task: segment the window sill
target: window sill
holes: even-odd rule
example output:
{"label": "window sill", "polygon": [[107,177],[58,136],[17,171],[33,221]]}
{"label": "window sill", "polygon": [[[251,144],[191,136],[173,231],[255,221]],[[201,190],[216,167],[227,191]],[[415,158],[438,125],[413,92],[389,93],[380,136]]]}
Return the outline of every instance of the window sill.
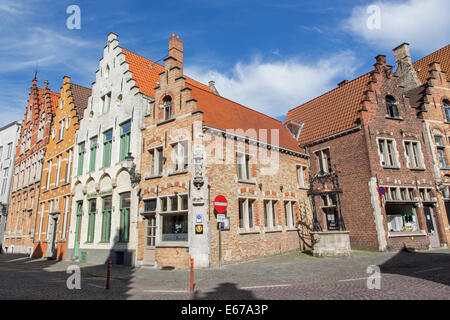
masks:
{"label": "window sill", "polygon": [[308,190],[311,188],[304,186],[299,186],[298,188],[301,190]]}
{"label": "window sill", "polygon": [[61,187],[64,187],[70,185],[70,182],[69,182],[62,184]]}
{"label": "window sill", "polygon": [[400,167],[396,166],[382,166],[383,169],[387,169],[400,170]]}
{"label": "window sill", "polygon": [[110,244],[110,241],[100,241],[99,244]]}
{"label": "window sill", "polygon": [[296,227],[287,227],[285,230],[287,232],[296,231],[300,230]]}
{"label": "window sill", "polygon": [[148,176],[143,179],[145,180],[149,180],[154,179],[161,178],[163,177],[162,173],[161,175]]}
{"label": "window sill", "polygon": [[427,169],[423,167],[413,167],[408,169],[411,169],[409,170],[416,171],[424,171]]}
{"label": "window sill", "polygon": [[158,121],[156,125],[158,126],[161,125],[175,121],[175,118],[173,118],[166,120]]}
{"label": "window sill", "polygon": [[63,139],[61,139],[57,141],[56,144],[58,144],[63,141],[65,140]]}
{"label": "window sill", "polygon": [[173,242],[169,243],[170,242],[166,243],[162,243],[158,245],[154,246],[157,248],[189,248],[189,246],[188,242]]}
{"label": "window sill", "polygon": [[278,227],[272,228],[264,228],[264,233],[273,233],[282,232],[282,229],[279,225]]}
{"label": "window sill", "polygon": [[399,116],[400,117],[392,117],[388,115],[385,115],[385,118],[391,120],[404,121],[404,120],[403,118]]}
{"label": "window sill", "polygon": [[243,229],[239,228],[238,233],[238,234],[242,235],[251,234],[258,234],[262,232],[260,230],[252,229]]}
{"label": "window sill", "polygon": [[238,183],[248,184],[252,185],[256,185],[256,181],[248,180],[244,180],[238,179]]}
{"label": "window sill", "polygon": [[403,237],[420,236],[426,236],[426,233],[423,231],[404,232],[399,231],[394,231],[396,232],[388,232],[388,237],[392,238],[399,237]]}
{"label": "window sill", "polygon": [[172,176],[184,174],[188,173],[188,170],[184,170],[180,171],[177,171],[169,173],[168,176]]}
{"label": "window sill", "polygon": [[445,171],[450,171],[450,167],[445,167],[447,168],[440,168],[440,170]]}

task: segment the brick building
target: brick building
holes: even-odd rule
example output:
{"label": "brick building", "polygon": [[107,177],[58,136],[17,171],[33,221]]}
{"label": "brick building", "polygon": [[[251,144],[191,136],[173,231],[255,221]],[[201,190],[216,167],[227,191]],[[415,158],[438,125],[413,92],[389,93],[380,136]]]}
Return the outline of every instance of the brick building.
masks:
{"label": "brick building", "polygon": [[439,234],[441,243],[448,243],[450,239],[450,154],[449,150],[450,120],[450,84],[449,80],[450,70],[450,44],[413,63],[410,56],[409,45],[405,43],[394,49],[397,67],[397,73],[400,83],[405,87],[419,118],[423,120],[425,132],[431,154],[431,167],[435,180],[439,206],[431,218],[435,220],[437,230],[430,219],[426,221],[436,235],[435,240]]}
{"label": "brick building", "polygon": [[64,260],[67,246],[67,235],[71,213],[71,181],[75,140],[75,136],[87,105],[88,99],[92,90],[70,82],[70,77],[64,77],[60,95],[59,104],[55,111],[51,133],[43,161],[42,181],[40,191],[39,205],[34,233],[34,244],[33,257],[44,257]]}
{"label": "brick building", "polygon": [[[429,143],[421,120],[416,115],[416,109],[412,106],[391,66],[386,65],[386,56],[378,55],[373,70],[351,81],[343,81],[334,89],[288,112],[286,123],[294,121],[301,125],[299,140],[301,146],[307,149],[311,157],[310,165],[312,174],[334,172],[338,175],[342,191],[341,199],[343,216],[346,227],[349,232],[352,247],[367,247],[381,250],[398,249],[404,246],[425,249],[430,246],[437,247],[446,242],[431,231],[441,228],[437,210],[438,205],[434,181]],[[319,219],[323,230],[334,230],[336,218],[336,200],[331,197],[324,197],[317,200],[319,211]],[[378,192],[378,187],[384,187],[387,193],[381,198]]]}
{"label": "brick building", "polygon": [[10,195],[12,178],[13,174],[15,157],[15,152],[20,135],[22,122],[20,121],[14,121],[0,129],[0,253],[2,252],[3,248],[4,231],[5,231]]}
{"label": "brick building", "polygon": [[39,201],[42,167],[44,157],[47,144],[49,139],[53,116],[59,101],[59,94],[51,91],[48,87],[48,82],[46,81],[43,89],[37,87],[37,80],[35,76],[33,80],[25,115],[17,148],[15,151],[15,160],[14,173],[10,198],[4,246],[10,253],[24,253],[31,254],[33,249],[34,229],[36,221],[36,214]]}
{"label": "brick building", "polygon": [[[305,245],[310,245],[311,214],[307,192],[307,174],[308,156],[297,144],[296,140],[281,122],[220,96],[213,83],[207,86],[183,75],[183,41],[173,34],[169,41],[169,55],[165,60],[155,91],[155,96],[145,117],[142,142],[140,197],[138,224],[138,264],[164,267],[187,268],[191,257],[196,267],[218,266],[220,255],[223,263],[231,263],[243,260],[297,249]],[[224,195],[228,203],[224,228],[220,233],[220,244],[217,216],[213,206],[214,197]]]}

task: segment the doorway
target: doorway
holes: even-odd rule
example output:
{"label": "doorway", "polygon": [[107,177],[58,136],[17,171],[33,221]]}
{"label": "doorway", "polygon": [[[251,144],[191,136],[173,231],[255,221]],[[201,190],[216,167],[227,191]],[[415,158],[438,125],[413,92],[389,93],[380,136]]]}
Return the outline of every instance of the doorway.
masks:
{"label": "doorway", "polygon": [[426,221],[427,231],[429,238],[430,242],[430,246],[433,248],[438,248],[440,247],[440,243],[439,238],[436,227],[435,222],[433,215],[433,206],[428,205],[424,205],[424,212]]}
{"label": "doorway", "polygon": [[156,216],[154,215],[150,215],[145,217],[146,223],[146,231],[145,235],[146,235],[144,251],[144,257],[143,264],[146,265],[152,265],[152,267],[155,263],[155,255],[156,233]]}
{"label": "doorway", "polygon": [[82,210],[83,202],[81,202],[83,201],[77,202],[77,204],[76,220],[75,233],[74,245],[73,258],[78,260],[79,256],[80,236],[82,216]]}

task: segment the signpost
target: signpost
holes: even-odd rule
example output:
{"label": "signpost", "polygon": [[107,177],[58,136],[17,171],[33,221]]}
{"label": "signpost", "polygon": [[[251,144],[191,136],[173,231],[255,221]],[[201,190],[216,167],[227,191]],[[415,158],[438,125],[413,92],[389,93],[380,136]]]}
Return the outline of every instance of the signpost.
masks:
{"label": "signpost", "polygon": [[221,243],[222,241],[221,237],[222,223],[225,222],[225,213],[227,209],[228,203],[225,197],[221,195],[218,195],[214,200],[214,208],[217,213],[218,213],[216,219],[218,223],[219,233],[219,267],[223,266],[222,265],[222,247]]}
{"label": "signpost", "polygon": [[386,188],[384,187],[379,187],[378,190],[380,202],[380,206],[382,207],[382,197],[385,193],[386,195]]}

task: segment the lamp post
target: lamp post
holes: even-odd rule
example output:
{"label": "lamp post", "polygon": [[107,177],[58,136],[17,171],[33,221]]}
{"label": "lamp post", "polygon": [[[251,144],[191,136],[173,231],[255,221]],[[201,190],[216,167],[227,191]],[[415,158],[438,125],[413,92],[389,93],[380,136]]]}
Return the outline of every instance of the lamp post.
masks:
{"label": "lamp post", "polygon": [[125,158],[127,168],[130,175],[130,179],[133,186],[136,186],[141,181],[141,177],[140,173],[136,172],[136,165],[134,162],[134,158],[131,153],[130,151]]}

